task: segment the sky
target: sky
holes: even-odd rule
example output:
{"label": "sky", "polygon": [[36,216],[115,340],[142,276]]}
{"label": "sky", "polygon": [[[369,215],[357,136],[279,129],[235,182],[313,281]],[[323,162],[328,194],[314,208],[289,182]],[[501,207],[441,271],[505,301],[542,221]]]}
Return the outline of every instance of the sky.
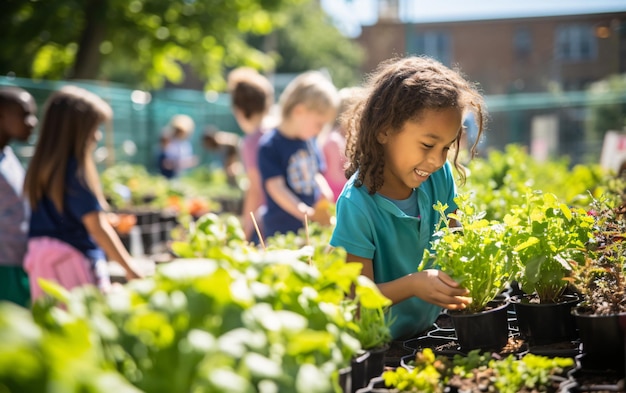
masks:
{"label": "sky", "polygon": [[[403,22],[433,22],[488,19],[560,15],[583,14],[605,12],[626,11],[626,0],[520,0],[516,1],[508,0],[399,0],[400,15]],[[377,22],[377,6],[378,0],[321,0],[321,5],[333,19],[339,30],[349,37],[355,37],[361,34],[361,25],[371,25]]]}

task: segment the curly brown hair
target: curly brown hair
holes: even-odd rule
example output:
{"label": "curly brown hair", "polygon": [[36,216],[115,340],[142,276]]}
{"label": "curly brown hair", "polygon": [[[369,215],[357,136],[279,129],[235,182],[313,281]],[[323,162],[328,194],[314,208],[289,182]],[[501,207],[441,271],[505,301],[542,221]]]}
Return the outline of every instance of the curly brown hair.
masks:
{"label": "curly brown hair", "polygon": [[[439,110],[449,108],[459,108],[462,112],[474,111],[479,133],[470,150],[472,158],[476,153],[477,145],[483,132],[487,117],[484,100],[476,85],[466,79],[458,69],[452,69],[431,58],[420,56],[413,56],[404,58],[395,58],[382,62],[370,76],[367,83],[365,98],[354,106],[347,123],[347,139],[346,154],[348,162],[345,172],[346,178],[350,178],[355,172],[359,171],[355,186],[365,185],[372,195],[383,185],[384,155],[383,146],[377,141],[377,135],[382,132],[393,134],[399,132],[407,121],[418,121],[425,110]],[[455,149],[453,164],[459,173],[462,184],[466,178],[464,167],[457,161],[461,139],[460,135],[454,142]]]}

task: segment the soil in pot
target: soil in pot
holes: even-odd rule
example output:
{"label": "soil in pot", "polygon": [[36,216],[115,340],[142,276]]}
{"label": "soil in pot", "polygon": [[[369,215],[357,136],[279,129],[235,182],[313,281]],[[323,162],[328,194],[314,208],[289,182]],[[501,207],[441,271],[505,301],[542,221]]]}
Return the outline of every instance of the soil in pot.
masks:
{"label": "soil in pot", "polygon": [[[413,354],[426,348],[430,348],[437,356],[441,355],[452,359],[456,355],[465,356],[467,353],[461,350],[456,338],[452,337],[442,337],[424,336],[408,340],[404,343],[405,347],[412,350]],[[506,344],[497,350],[492,352],[503,358],[510,354],[520,354],[528,351],[528,346],[520,339],[513,336],[508,336]],[[402,357],[401,361],[401,365],[406,366],[402,363],[410,359],[411,355]]]}
{"label": "soil in pot", "polygon": [[384,355],[384,365],[385,369],[390,368],[394,368],[400,366],[401,360],[404,356],[410,355],[414,353],[414,350],[405,347],[405,341],[400,341],[396,340],[391,342],[389,348]]}
{"label": "soil in pot", "polygon": [[561,392],[565,393],[590,392],[598,393],[607,392],[622,392],[626,391],[624,376],[610,370],[596,370],[588,369],[584,360],[584,355],[581,355],[576,358],[578,364],[576,368],[570,371],[569,376],[570,382],[562,385]]}

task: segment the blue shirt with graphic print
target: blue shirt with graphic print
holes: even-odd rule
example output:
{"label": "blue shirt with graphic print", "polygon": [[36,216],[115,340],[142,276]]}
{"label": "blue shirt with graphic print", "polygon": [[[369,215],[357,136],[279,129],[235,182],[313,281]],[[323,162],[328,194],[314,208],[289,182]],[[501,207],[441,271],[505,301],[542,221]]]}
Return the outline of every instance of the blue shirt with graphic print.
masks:
{"label": "blue shirt with graphic print", "polygon": [[320,173],[325,169],[322,157],[313,140],[290,139],[285,137],[278,129],[274,129],[264,135],[259,142],[258,161],[264,192],[266,199],[267,210],[263,217],[265,236],[272,236],[277,232],[283,234],[290,232],[296,232],[304,226],[304,222],[285,211],[268,195],[265,185],[266,181],[279,176],[284,178],[286,186],[305,204],[313,206],[320,196],[320,191],[315,180],[316,174]]}

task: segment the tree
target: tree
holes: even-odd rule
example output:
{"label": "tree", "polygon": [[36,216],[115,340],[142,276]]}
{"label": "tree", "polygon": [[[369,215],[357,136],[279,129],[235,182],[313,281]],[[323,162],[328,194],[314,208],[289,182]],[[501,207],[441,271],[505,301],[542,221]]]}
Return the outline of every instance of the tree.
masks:
{"label": "tree", "polygon": [[273,65],[273,58],[244,42],[246,34],[266,35],[284,20],[281,13],[286,6],[303,3],[307,0],[80,0],[5,0],[0,15],[0,35],[3,43],[0,47],[0,73],[30,78],[63,79],[97,79],[124,82],[143,88],[160,88],[166,80],[176,83],[184,79],[183,64],[189,64],[196,74],[206,80],[206,88],[217,89],[223,88],[225,69],[244,64],[259,69],[270,69]]}
{"label": "tree", "polygon": [[352,86],[361,82],[361,74],[360,67],[365,53],[358,44],[342,35],[333,24],[329,16],[322,11],[317,0],[289,7],[285,12],[286,22],[269,35],[261,37],[251,37],[249,41],[257,48],[262,48],[275,56],[276,62],[275,73],[299,73],[314,69],[327,69],[337,87]]}

